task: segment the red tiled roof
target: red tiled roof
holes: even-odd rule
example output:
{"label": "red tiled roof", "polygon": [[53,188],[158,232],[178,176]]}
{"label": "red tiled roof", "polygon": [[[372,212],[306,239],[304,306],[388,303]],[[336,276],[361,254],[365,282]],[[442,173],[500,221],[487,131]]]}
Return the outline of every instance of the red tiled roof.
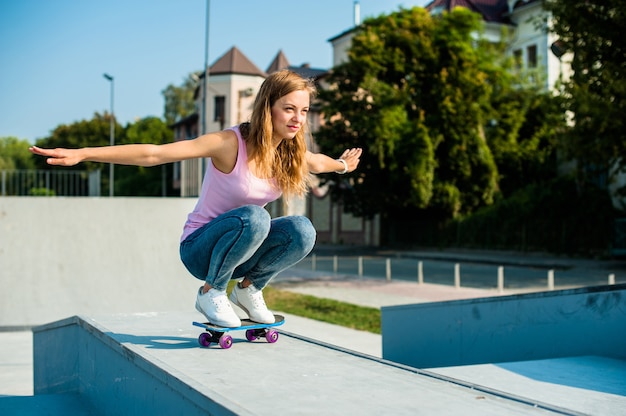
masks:
{"label": "red tiled roof", "polygon": [[269,75],[270,74],[278,71],[289,67],[290,65],[288,60],[282,50],[279,50],[278,54],[276,56],[272,62],[269,66],[266,71]]}
{"label": "red tiled roof", "polygon": [[263,77],[267,77],[267,74],[261,70],[253,63],[236,47],[233,47],[222,56],[211,66],[209,71],[210,75],[225,74],[232,74],[255,75]]}
{"label": "red tiled roof", "polygon": [[491,22],[506,22],[507,20],[508,7],[507,0],[435,0],[424,7],[431,12],[435,8],[443,8],[448,11],[450,11],[455,7],[463,7],[482,15],[484,21]]}
{"label": "red tiled roof", "polygon": [[525,6],[526,4],[533,3],[534,3],[540,0],[519,0],[513,5],[512,9],[515,9],[519,7]]}

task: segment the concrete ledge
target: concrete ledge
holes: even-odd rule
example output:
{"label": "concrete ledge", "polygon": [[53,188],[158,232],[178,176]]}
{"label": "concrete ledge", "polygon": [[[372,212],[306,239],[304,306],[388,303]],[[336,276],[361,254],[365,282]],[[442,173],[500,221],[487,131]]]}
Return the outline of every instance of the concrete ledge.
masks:
{"label": "concrete ledge", "polygon": [[419,368],[429,368],[581,356],[600,356],[625,360],[626,353],[626,284],[544,292],[498,297],[386,307],[382,309],[383,358]]}
{"label": "concrete ledge", "polygon": [[201,331],[190,324],[197,316],[193,313],[155,313],[151,314],[116,315],[94,318],[73,317],[34,329],[34,350],[35,394],[77,393],[91,406],[105,415],[122,414],[214,414],[263,415],[290,414],[394,414],[398,415],[429,414],[497,415],[522,414],[550,414],[548,409],[522,402],[507,395],[476,390],[475,386],[466,386],[451,379],[327,345],[284,332],[276,344],[246,342],[243,332],[234,332],[235,343],[231,349],[223,350],[218,347],[200,348],[197,343],[197,337]]}
{"label": "concrete ledge", "polygon": [[214,414],[219,415],[250,414],[214,392],[210,397],[199,392],[198,386],[175,369],[151,357],[146,358],[142,348],[124,340],[127,336],[115,337],[112,332],[102,327],[95,321],[76,316],[71,318],[33,329],[34,359],[34,394],[78,393],[104,414],[116,415],[123,414],[174,414],[199,415]]}

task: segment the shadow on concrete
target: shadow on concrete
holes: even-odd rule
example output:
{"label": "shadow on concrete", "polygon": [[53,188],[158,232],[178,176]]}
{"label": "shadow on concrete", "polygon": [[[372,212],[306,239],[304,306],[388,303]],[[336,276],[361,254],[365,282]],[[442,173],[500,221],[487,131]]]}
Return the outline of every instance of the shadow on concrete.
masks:
{"label": "shadow on concrete", "polygon": [[153,349],[176,350],[195,348],[199,348],[197,338],[178,337],[174,337],[154,335],[137,335],[118,333],[105,332],[106,335],[111,337],[122,343],[129,343],[135,345],[141,345]]}
{"label": "shadow on concrete", "polygon": [[584,356],[580,357],[572,357],[544,360],[539,360],[531,362],[516,362],[495,364],[500,368],[534,380],[543,382],[622,396],[626,396],[626,380],[624,376],[626,372],[626,362],[612,358],[593,356]]}

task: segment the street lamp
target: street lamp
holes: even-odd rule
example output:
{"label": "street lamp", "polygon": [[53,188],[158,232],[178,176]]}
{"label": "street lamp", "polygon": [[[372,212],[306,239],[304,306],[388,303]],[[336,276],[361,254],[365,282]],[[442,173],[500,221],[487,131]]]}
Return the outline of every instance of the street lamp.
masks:
{"label": "street lamp", "polygon": [[[204,74],[202,98],[202,105],[201,128],[200,134],[206,134],[208,129],[207,124],[208,96],[209,68],[209,34],[210,12],[210,0],[206,0],[205,38]],[[197,192],[199,196],[202,188],[202,181],[205,169],[205,159],[200,159],[198,169]]]}
{"label": "street lamp", "polygon": [[210,12],[210,0],[206,0],[206,5],[205,35],[205,45],[204,68],[203,98],[202,106],[202,110],[201,129],[200,134],[206,134],[208,129],[207,126],[207,114],[206,114],[208,107],[208,93],[207,89],[209,78],[209,34]]}
{"label": "street lamp", "polygon": [[[114,120],[114,106],[113,108],[114,100],[114,77],[106,73],[102,74],[110,83],[110,146],[113,146],[115,143]],[[114,196],[114,166],[112,162],[109,166],[109,196],[112,197]]]}

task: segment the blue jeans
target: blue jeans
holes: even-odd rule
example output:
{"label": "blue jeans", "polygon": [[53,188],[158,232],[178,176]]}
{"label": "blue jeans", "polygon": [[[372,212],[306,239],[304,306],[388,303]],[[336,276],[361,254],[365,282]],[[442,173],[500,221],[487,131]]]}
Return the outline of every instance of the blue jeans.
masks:
{"label": "blue jeans", "polygon": [[253,205],[246,205],[224,213],[195,231],[180,244],[180,254],[182,262],[193,276],[208,283],[217,290],[226,290],[229,280],[247,277],[257,289],[262,289],[280,272],[294,265],[304,258],[314,247],[316,232],[310,220],[303,216],[286,216],[273,219],[264,208]]}

